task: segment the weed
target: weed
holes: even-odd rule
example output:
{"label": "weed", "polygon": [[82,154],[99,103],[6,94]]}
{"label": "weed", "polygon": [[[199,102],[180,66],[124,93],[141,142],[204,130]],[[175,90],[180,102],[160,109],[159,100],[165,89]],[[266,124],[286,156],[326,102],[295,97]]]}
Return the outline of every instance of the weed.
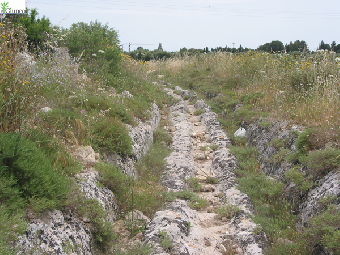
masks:
{"label": "weed", "polygon": [[103,150],[108,150],[114,153],[126,155],[132,155],[132,141],[129,135],[126,127],[118,120],[114,118],[108,117],[101,117],[98,121],[94,123],[94,128],[93,126],[94,132],[93,143]]}
{"label": "weed", "polygon": [[174,245],[171,238],[167,233],[166,231],[159,231],[159,236],[161,240],[160,246],[167,252],[171,252],[171,251],[174,246]]}
{"label": "weed", "polygon": [[208,176],[206,178],[206,183],[211,184],[218,184],[219,182],[217,178],[216,177]]}
{"label": "weed", "polygon": [[209,203],[206,199],[202,198],[191,192],[187,190],[183,190],[185,191],[180,191],[175,193],[176,197],[179,198],[187,200],[189,200],[189,206],[193,209],[200,210],[208,206],[209,204]]}
{"label": "weed", "polygon": [[285,175],[288,179],[298,186],[302,191],[306,191],[313,186],[313,181],[308,178],[305,177],[306,174],[303,172],[299,172],[300,166],[295,166],[286,172]]}
{"label": "weed", "polygon": [[187,100],[191,98],[189,97],[191,96],[187,95],[183,97],[183,100]]}
{"label": "weed", "polygon": [[330,194],[326,196],[319,199],[318,202],[323,208],[327,208],[330,205],[335,201],[337,200],[337,196],[336,195],[332,195]]}
{"label": "weed", "polygon": [[309,245],[314,246],[317,244],[322,245],[328,252],[332,252],[337,253],[340,249],[340,233],[339,229],[340,225],[340,213],[334,205],[330,205],[327,210],[319,215],[314,217],[309,220],[309,225],[308,229],[305,234],[308,239]]}
{"label": "weed", "polygon": [[230,219],[232,218],[240,212],[240,208],[234,205],[224,205],[220,207],[215,209],[215,213],[217,213],[221,218],[225,218]]}
{"label": "weed", "polygon": [[216,151],[218,149],[218,145],[209,145],[210,149],[214,151]]}
{"label": "weed", "polygon": [[192,178],[190,178],[187,180],[189,188],[193,190],[194,192],[198,192],[201,191],[202,187],[199,181],[199,179],[191,177]]}
{"label": "weed", "polygon": [[278,152],[278,153],[272,156],[272,159],[273,163],[278,164],[279,164],[285,161],[288,154],[290,154],[291,151],[288,149],[283,148],[281,147]]}
{"label": "weed", "polygon": [[301,162],[307,166],[312,171],[312,175],[315,177],[321,177],[325,176],[328,172],[335,168],[340,166],[340,150],[338,149],[326,148],[328,149],[320,150],[316,150],[311,152],[306,156],[300,157]]}
{"label": "weed", "polygon": [[205,112],[203,109],[197,109],[199,110],[195,110],[194,113],[195,116],[198,116]]}

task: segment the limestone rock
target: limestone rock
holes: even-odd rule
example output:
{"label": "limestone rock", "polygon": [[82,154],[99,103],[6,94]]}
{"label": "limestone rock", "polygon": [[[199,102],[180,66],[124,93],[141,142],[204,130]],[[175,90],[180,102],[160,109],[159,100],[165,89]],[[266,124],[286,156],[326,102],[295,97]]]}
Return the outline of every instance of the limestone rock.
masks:
{"label": "limestone rock", "polygon": [[238,129],[234,134],[235,137],[246,137],[246,130],[245,129],[241,127],[241,128]]}
{"label": "limestone rock", "polygon": [[[90,146],[81,146],[77,148],[76,148],[73,153],[73,156],[75,156],[83,166],[88,167],[92,166],[99,160],[97,159],[96,158],[96,154],[92,147]],[[98,154],[97,157],[98,159]]]}

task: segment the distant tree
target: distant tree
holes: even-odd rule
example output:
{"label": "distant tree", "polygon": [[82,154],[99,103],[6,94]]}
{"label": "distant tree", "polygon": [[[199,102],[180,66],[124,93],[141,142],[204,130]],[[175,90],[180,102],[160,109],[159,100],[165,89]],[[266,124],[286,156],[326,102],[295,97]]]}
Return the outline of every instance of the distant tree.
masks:
{"label": "distant tree", "polygon": [[330,47],[332,48],[330,49],[336,52],[336,46],[337,48],[336,41],[332,41],[332,43]]}
{"label": "distant tree", "polygon": [[159,51],[163,51],[162,44],[163,43],[159,43],[158,49]]}
{"label": "distant tree", "polygon": [[319,48],[319,50],[323,50],[321,49],[326,50],[331,50],[331,46],[328,44],[324,43],[323,39],[320,43]]}
{"label": "distant tree", "polygon": [[282,51],[284,50],[284,46],[282,42],[277,40],[273,41],[271,43],[267,43],[263,45],[259,46],[259,48],[258,49],[262,51],[271,52],[275,52]]}
{"label": "distant tree", "polygon": [[286,50],[287,52],[302,51],[307,51],[308,49],[307,44],[304,40],[300,41],[301,40],[297,40],[293,43],[294,42],[290,42],[288,46],[286,43]]}

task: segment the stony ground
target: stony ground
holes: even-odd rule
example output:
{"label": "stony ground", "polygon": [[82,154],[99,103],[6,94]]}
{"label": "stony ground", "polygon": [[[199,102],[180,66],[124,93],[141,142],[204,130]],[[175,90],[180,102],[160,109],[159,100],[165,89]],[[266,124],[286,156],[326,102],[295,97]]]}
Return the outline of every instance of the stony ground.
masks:
{"label": "stony ground", "polygon": [[[176,86],[176,91],[181,91],[181,96],[174,94],[172,90],[168,90],[168,94],[177,98],[179,102],[171,107],[171,124],[165,128],[173,133],[173,151],[167,159],[166,169],[163,178],[163,184],[170,191],[182,191],[188,189],[188,178],[197,178],[203,188],[195,193],[208,201],[208,206],[196,210],[191,208],[185,200],[177,199],[164,210],[158,212],[148,225],[144,239],[146,243],[152,243],[155,247],[153,254],[261,254],[266,243],[266,237],[260,226],[252,222],[250,218],[253,213],[252,205],[247,195],[238,190],[233,171],[237,164],[236,160],[229,152],[227,147],[230,143],[229,139],[218,123],[216,114],[201,99],[194,105],[189,104],[189,100],[183,100],[182,97],[191,93]],[[236,206],[240,209],[233,217],[223,217],[215,211],[224,206]],[[196,114],[198,110],[202,111],[200,115]],[[218,180],[212,183],[208,180]]]}

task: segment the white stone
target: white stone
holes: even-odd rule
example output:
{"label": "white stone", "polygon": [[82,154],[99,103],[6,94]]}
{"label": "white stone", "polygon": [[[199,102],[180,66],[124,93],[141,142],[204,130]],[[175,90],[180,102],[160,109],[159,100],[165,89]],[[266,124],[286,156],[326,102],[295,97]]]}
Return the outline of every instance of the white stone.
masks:
{"label": "white stone", "polygon": [[241,128],[238,129],[234,134],[235,137],[245,137],[246,135],[246,130],[245,129],[241,127]]}

